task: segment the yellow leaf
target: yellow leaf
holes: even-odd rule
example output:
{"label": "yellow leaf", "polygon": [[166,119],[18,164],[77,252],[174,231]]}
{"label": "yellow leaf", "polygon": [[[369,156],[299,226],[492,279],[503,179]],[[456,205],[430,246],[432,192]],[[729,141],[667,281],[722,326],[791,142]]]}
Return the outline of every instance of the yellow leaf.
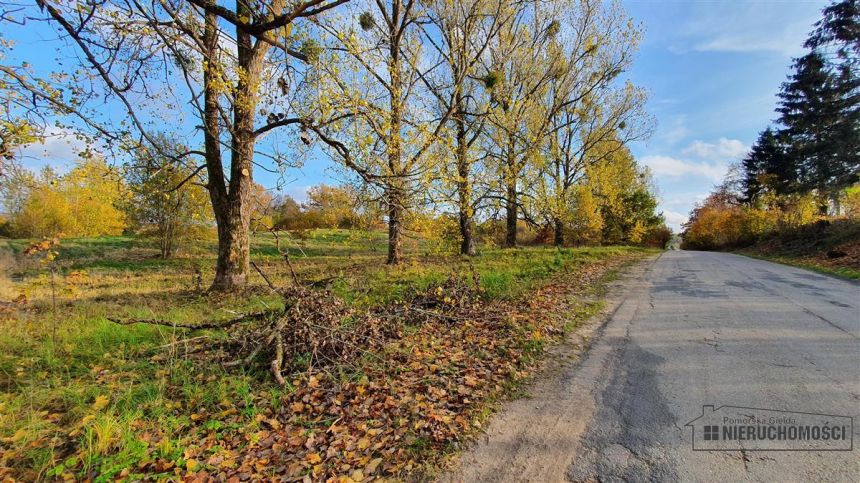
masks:
{"label": "yellow leaf", "polygon": [[109,398],[103,395],[97,395],[92,406],[92,410],[99,411],[103,409],[107,406],[109,402]]}
{"label": "yellow leaf", "polygon": [[309,463],[312,464],[316,464],[321,462],[322,460],[321,456],[318,453],[314,452],[313,453],[309,453],[305,456],[305,460]]}
{"label": "yellow leaf", "polygon": [[17,430],[12,437],[8,438],[5,439],[8,441],[13,442],[17,442],[21,440],[26,436],[27,432],[28,431],[24,428],[20,428],[22,429]]}
{"label": "yellow leaf", "polygon": [[357,445],[359,449],[363,450],[368,448],[370,446],[371,442],[369,438],[363,438],[359,440]]}
{"label": "yellow leaf", "polygon": [[194,459],[190,459],[186,461],[186,469],[190,472],[196,472],[199,467],[200,466],[198,461]]}
{"label": "yellow leaf", "polygon": [[366,472],[369,474],[373,474],[377,471],[378,467],[382,461],[382,458],[375,458],[369,462],[365,468]]}

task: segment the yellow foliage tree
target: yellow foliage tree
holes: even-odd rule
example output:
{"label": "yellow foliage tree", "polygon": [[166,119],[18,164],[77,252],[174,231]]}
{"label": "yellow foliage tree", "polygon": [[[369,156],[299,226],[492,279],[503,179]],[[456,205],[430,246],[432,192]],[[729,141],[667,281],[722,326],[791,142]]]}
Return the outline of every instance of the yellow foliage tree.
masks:
{"label": "yellow foliage tree", "polygon": [[599,203],[595,197],[591,187],[586,185],[577,185],[575,188],[574,204],[571,210],[571,227],[573,231],[573,238],[576,243],[581,244],[593,244],[601,242],[602,232],[604,224]]}
{"label": "yellow foliage tree", "polygon": [[62,235],[72,237],[89,237],[121,234],[126,225],[125,213],[117,207],[125,191],[125,187],[118,173],[100,158],[79,159],[77,166],[64,176],[57,176],[48,169],[38,178],[33,180],[33,186],[29,188],[19,211],[13,214],[11,222],[13,235],[19,237],[38,237]]}
{"label": "yellow foliage tree", "polygon": [[72,216],[73,224],[67,236],[90,237],[121,234],[126,226],[126,215],[118,206],[122,198],[128,192],[118,172],[107,164],[102,158],[95,157],[79,160],[78,165],[60,180],[60,192],[69,204],[74,207]]}
{"label": "yellow foliage tree", "polygon": [[56,236],[70,233],[73,228],[72,210],[70,205],[60,192],[45,184],[41,184],[32,189],[18,212],[13,215],[11,222],[11,235],[18,237],[37,237]]}

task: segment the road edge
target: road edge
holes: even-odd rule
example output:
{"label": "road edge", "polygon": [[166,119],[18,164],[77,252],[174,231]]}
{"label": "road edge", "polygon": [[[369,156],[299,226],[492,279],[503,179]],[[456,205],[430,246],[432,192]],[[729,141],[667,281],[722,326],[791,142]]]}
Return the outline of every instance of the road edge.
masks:
{"label": "road edge", "polygon": [[[541,368],[523,389],[525,395],[503,403],[490,420],[485,430],[451,458],[434,480],[440,482],[487,481],[561,481],[579,451],[580,441],[594,415],[596,397],[602,389],[601,374],[606,370],[612,354],[612,347],[601,347],[599,354],[595,352],[609,322],[615,318],[624,305],[641,285],[646,275],[666,251],[640,259],[621,269],[618,279],[606,283],[605,291],[599,298],[606,304],[599,312],[576,326],[564,339],[547,350],[546,358]],[[549,447],[541,440],[553,432],[557,438],[564,438],[569,444],[563,447]],[[528,418],[534,417],[531,421],[517,416],[520,412]],[[500,448],[504,454],[496,454]]]}

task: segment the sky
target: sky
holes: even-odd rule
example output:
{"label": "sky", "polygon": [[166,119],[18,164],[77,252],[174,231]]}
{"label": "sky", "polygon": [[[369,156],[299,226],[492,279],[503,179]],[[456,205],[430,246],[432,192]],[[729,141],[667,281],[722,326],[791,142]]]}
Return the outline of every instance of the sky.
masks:
{"label": "sky", "polygon": [[822,9],[829,2],[792,0],[786,1],[666,1],[626,0],[624,4],[629,15],[645,28],[644,40],[629,76],[632,81],[650,92],[648,111],[656,118],[657,126],[650,140],[631,146],[639,162],[650,167],[660,194],[660,207],[670,227],[677,232],[696,201],[702,200],[723,177],[729,165],[742,157],[761,131],[773,121],[779,87],[790,72],[791,59],[803,53],[802,45]]}
{"label": "sky", "polygon": [[[748,150],[758,134],[775,118],[776,93],[790,71],[791,59],[803,53],[802,44],[827,1],[727,0],[722,1],[688,0],[678,1],[622,0],[629,16],[646,31],[638,56],[626,78],[650,92],[648,110],[657,123],[650,140],[633,144],[630,149],[640,162],[651,169],[660,196],[660,207],[670,228],[678,232],[695,202],[702,200],[722,178],[731,163],[738,161]],[[79,147],[75,138],[57,131],[43,143],[24,148],[26,166],[35,169],[50,163],[62,170],[71,164]],[[290,172],[283,191],[302,201],[308,188],[321,182],[338,183],[338,174],[330,160],[320,153],[306,160],[304,166]],[[51,32],[32,27],[6,32],[18,42],[17,53],[32,63],[52,62],[44,48],[53,36]],[[277,184],[264,173],[256,173],[256,180],[269,187]]]}

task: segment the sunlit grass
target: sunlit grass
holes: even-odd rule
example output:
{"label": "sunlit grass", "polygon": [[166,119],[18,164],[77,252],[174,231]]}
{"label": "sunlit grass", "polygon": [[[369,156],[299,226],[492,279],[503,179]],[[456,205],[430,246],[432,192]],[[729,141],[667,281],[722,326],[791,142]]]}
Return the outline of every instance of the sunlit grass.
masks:
{"label": "sunlit grass", "polygon": [[[23,295],[27,301],[1,313],[3,328],[0,336],[0,436],[4,446],[2,465],[19,467],[29,479],[62,477],[68,468],[97,469],[106,478],[134,465],[154,447],[167,459],[182,462],[181,448],[193,415],[199,415],[215,434],[225,430],[217,415],[224,411],[224,400],[237,405],[242,422],[253,426],[260,404],[276,409],[284,393],[292,389],[272,386],[265,372],[228,371],[214,364],[202,370],[180,355],[155,364],[148,359],[162,346],[188,334],[184,330],[144,325],[119,326],[108,321],[107,317],[158,318],[184,324],[234,318],[236,314],[282,307],[282,300],[266,288],[262,277],[252,272],[252,289],[229,296],[205,294],[215,260],[213,245],[203,245],[170,262],[158,259],[156,250],[126,236],[100,239],[63,240],[60,248],[59,269],[53,288],[44,266],[26,261],[10,270],[3,282],[3,293],[11,298]],[[456,273],[471,281],[474,269],[486,299],[514,299],[522,296],[558,271],[616,256],[648,251],[635,247],[566,248],[528,247],[511,250],[485,248],[471,260],[444,253],[415,240],[409,241],[407,262],[398,268],[385,265],[385,233],[338,230],[318,230],[282,239],[281,249],[288,248],[293,265],[302,281],[326,280],[329,289],[354,305],[369,306],[396,300]],[[275,239],[269,234],[253,237],[252,257],[277,285],[291,284],[289,269],[275,246]],[[78,461],[62,461],[56,445],[72,433]],[[6,240],[4,248],[20,254],[28,240]],[[106,407],[93,409],[98,397],[108,397]],[[202,270],[202,288],[196,283],[196,268]],[[583,306],[581,315],[592,313],[594,306]],[[152,435],[152,441],[141,440],[142,431]],[[56,311],[51,295],[56,292]]]}

